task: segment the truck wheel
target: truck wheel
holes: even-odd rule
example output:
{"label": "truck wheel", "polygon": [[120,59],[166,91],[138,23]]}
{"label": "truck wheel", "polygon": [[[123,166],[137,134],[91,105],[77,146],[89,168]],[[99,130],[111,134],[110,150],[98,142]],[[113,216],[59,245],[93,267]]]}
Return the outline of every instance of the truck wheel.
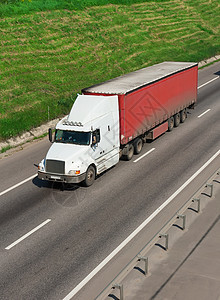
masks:
{"label": "truck wheel", "polygon": [[172,130],[174,126],[174,118],[172,117],[171,116],[168,120],[168,130],[169,132],[172,131]]}
{"label": "truck wheel", "polygon": [[134,152],[134,148],[133,144],[129,144],[129,147],[126,155],[124,155],[125,160],[129,161],[130,160],[132,159]]}
{"label": "truck wheel", "polygon": [[174,127],[178,127],[180,123],[180,114],[178,113],[174,115]]}
{"label": "truck wheel", "polygon": [[141,138],[137,138],[134,142],[133,144],[134,146],[134,154],[139,154],[141,151],[143,146],[143,142]]}
{"label": "truck wheel", "polygon": [[96,175],[95,168],[93,166],[89,166],[88,170],[87,168],[86,177],[84,181],[83,180],[83,185],[87,187],[91,186],[94,182]]}
{"label": "truck wheel", "polygon": [[184,123],[185,119],[186,121],[187,115],[186,109],[185,109],[181,111],[180,114],[180,122],[183,123]]}

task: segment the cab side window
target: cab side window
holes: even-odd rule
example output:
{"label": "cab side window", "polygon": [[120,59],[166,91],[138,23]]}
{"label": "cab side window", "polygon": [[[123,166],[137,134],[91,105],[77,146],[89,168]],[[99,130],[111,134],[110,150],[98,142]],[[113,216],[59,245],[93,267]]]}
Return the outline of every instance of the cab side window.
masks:
{"label": "cab side window", "polygon": [[100,129],[95,129],[97,130],[93,131],[92,136],[92,143],[95,144],[100,142]]}

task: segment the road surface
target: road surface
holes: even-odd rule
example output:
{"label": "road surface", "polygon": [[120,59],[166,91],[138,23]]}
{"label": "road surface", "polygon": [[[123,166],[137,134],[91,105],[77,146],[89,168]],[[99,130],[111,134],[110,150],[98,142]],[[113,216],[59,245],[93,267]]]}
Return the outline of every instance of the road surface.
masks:
{"label": "road surface", "polygon": [[220,61],[211,66],[199,71],[198,105],[195,110],[189,110],[186,122],[170,132],[163,135],[151,143],[146,143],[140,155],[136,156],[129,162],[121,161],[116,166],[99,177],[89,189],[79,186],[70,186],[62,190],[61,185],[42,182],[35,177],[37,171],[35,165],[44,157],[50,145],[47,139],[29,144],[22,150],[0,160],[0,288],[1,292],[0,299],[63,299],[101,262],[171,195],[207,161],[220,149]]}

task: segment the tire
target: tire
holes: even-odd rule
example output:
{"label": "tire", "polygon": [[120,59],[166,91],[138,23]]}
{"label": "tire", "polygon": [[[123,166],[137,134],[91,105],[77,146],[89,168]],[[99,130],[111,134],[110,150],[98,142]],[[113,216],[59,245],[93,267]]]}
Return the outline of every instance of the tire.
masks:
{"label": "tire", "polygon": [[142,151],[143,143],[142,139],[141,138],[137,138],[134,142],[133,144],[134,146],[134,154],[138,154]]}
{"label": "tire", "polygon": [[174,126],[174,118],[172,117],[171,116],[168,120],[168,130],[169,132],[172,131],[172,130]]}
{"label": "tire", "polygon": [[180,123],[180,114],[178,113],[174,115],[174,127],[178,127]]}
{"label": "tire", "polygon": [[184,111],[183,109],[180,113],[180,122],[183,123],[184,123],[187,117],[187,113],[185,108]]}
{"label": "tire", "polygon": [[129,161],[130,160],[131,160],[134,154],[134,148],[133,144],[129,144],[129,146],[128,151],[126,155],[124,155],[125,160]]}
{"label": "tire", "polygon": [[90,166],[89,166],[86,173],[86,177],[84,181],[83,180],[83,185],[87,187],[91,186],[94,182],[96,177],[96,173],[95,169],[92,165]]}

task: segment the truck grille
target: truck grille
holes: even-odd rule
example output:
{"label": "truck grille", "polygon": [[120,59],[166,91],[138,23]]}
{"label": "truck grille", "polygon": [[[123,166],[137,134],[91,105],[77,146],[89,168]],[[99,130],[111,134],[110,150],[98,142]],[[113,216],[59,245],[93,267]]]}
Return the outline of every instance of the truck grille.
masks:
{"label": "truck grille", "polygon": [[64,161],[52,160],[46,160],[46,172],[53,173],[61,174],[65,174],[65,163]]}

